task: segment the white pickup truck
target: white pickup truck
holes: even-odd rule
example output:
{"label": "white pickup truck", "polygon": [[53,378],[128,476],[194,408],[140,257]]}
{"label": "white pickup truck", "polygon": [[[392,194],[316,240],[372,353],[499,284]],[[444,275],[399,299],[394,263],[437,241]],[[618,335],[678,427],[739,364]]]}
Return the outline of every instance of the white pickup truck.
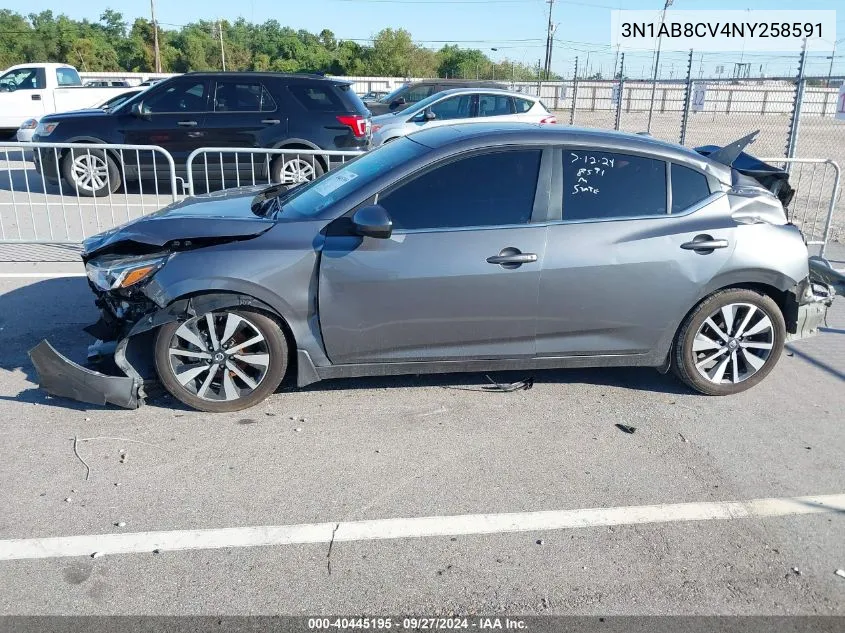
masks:
{"label": "white pickup truck", "polygon": [[5,71],[0,77],[0,135],[4,138],[15,132],[24,121],[31,118],[38,119],[47,114],[88,108],[105,101],[109,98],[133,89],[129,87],[118,87],[96,88],[84,86],[76,69],[70,65],[54,63],[32,63],[13,66]]}

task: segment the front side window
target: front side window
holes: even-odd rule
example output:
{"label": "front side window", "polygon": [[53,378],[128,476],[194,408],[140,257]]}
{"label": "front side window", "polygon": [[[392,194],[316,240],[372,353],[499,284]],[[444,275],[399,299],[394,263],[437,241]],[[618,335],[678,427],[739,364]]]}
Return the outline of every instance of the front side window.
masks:
{"label": "front side window", "polygon": [[416,103],[434,94],[435,90],[433,85],[420,85],[422,86],[417,86],[409,90],[405,98],[408,103]]}
{"label": "front side window", "polygon": [[76,70],[72,68],[56,68],[57,85],[62,86],[78,86],[82,84],[81,79]]}
{"label": "front side window", "polygon": [[435,114],[436,120],[445,120],[469,118],[471,109],[471,95],[461,95],[445,99],[434,104],[429,108],[432,113]]}
{"label": "front side window", "polygon": [[393,221],[394,228],[398,230],[469,227],[527,224],[531,219],[542,151],[538,149],[525,149],[492,152],[461,158],[436,167],[400,185],[379,198],[379,204],[385,208]]}
{"label": "front side window", "polygon": [[483,94],[479,96],[478,115],[480,117],[498,116],[507,115],[512,113],[511,106],[511,98],[507,96]]}
{"label": "front side window", "polygon": [[204,81],[192,81],[188,80],[169,83],[161,90],[144,100],[144,109],[151,113],[188,113],[205,112],[207,108],[207,103],[206,85]]}
{"label": "front side window", "polygon": [[703,200],[709,196],[711,192],[705,175],[692,169],[675,164],[671,164],[672,213],[679,213]]}
{"label": "front side window", "polygon": [[217,81],[215,88],[215,95],[214,108],[215,112],[267,112],[276,110],[276,105],[266,88],[261,83],[247,83],[228,81]]}
{"label": "front side window", "polygon": [[22,68],[11,71],[0,77],[0,91],[33,90],[46,88],[42,69],[36,68]]}
{"label": "front side window", "polygon": [[666,163],[661,160],[598,150],[564,148],[563,153],[563,220],[598,220],[602,219],[662,215],[667,213]]}

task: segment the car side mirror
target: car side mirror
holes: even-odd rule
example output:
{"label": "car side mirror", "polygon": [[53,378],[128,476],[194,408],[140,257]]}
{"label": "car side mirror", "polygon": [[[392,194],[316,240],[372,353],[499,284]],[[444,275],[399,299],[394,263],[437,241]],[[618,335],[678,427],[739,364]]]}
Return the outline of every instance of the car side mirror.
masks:
{"label": "car side mirror", "polygon": [[139,101],[132,104],[131,111],[131,115],[147,120],[151,119],[149,111],[145,110],[143,102]]}
{"label": "car side mirror", "polygon": [[390,237],[392,233],[392,221],[386,210],[381,205],[369,205],[358,209],[351,217],[354,233],[360,236],[381,239],[385,239]]}
{"label": "car side mirror", "polygon": [[389,106],[391,110],[395,109],[401,106],[406,104],[406,99],[403,97],[399,97],[391,102]]}
{"label": "car side mirror", "polygon": [[436,113],[432,112],[430,108],[429,108],[425,110],[424,115],[423,117],[425,121],[430,121],[436,119]]}

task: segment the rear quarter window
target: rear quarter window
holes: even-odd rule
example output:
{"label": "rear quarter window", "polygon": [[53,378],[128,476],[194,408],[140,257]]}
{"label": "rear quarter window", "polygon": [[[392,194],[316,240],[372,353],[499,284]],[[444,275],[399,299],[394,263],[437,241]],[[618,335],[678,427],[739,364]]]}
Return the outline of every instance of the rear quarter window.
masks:
{"label": "rear quarter window", "polygon": [[679,213],[703,200],[709,196],[711,192],[705,175],[692,169],[676,164],[671,164],[672,213]]}
{"label": "rear quarter window", "polygon": [[332,85],[294,84],[288,86],[288,89],[296,101],[300,103],[306,110],[314,112],[346,112],[348,109],[335,91],[340,89]]}
{"label": "rear quarter window", "polygon": [[515,108],[516,113],[524,113],[529,111],[533,107],[534,103],[530,100],[518,98],[514,98]]}

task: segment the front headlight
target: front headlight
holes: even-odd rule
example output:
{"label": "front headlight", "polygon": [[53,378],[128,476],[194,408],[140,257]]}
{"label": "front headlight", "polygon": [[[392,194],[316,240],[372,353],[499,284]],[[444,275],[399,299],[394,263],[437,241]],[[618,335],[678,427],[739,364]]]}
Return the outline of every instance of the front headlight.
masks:
{"label": "front headlight", "polygon": [[127,288],[149,278],[164,265],[168,258],[168,254],[151,256],[112,257],[108,256],[89,261],[86,265],[86,273],[88,278],[94,285],[102,290],[112,290],[122,288]]}
{"label": "front headlight", "polygon": [[39,121],[38,119],[30,118],[25,121],[20,125],[20,129],[27,130],[34,129],[38,127]]}
{"label": "front headlight", "polygon": [[37,125],[35,134],[41,137],[48,136],[58,127],[59,123],[57,122],[50,122],[44,123],[42,122]]}

